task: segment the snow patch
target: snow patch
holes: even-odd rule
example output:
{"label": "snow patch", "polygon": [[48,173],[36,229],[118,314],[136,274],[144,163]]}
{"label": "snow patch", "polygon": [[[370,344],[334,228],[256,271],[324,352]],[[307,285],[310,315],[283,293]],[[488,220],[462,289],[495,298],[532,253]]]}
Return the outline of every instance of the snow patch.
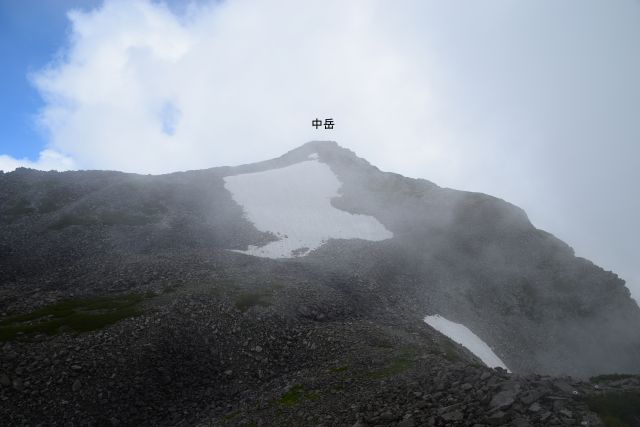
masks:
{"label": "snow patch", "polygon": [[493,368],[500,367],[510,371],[501,360],[485,342],[464,325],[453,322],[439,315],[433,315],[424,317],[424,321],[432,327],[469,350],[488,366]]}
{"label": "snow patch", "polygon": [[260,247],[250,245],[248,250],[239,252],[256,256],[272,258],[288,258],[302,256],[319,247],[330,239],[359,239],[378,241],[390,238],[394,235],[375,218],[367,215],[353,214],[337,209],[331,205],[331,199],[340,196],[338,192],[342,184],[329,166],[314,158],[282,168],[224,177],[225,187],[231,194],[234,200],[243,207],[247,218],[260,231],[272,233],[280,239]]}

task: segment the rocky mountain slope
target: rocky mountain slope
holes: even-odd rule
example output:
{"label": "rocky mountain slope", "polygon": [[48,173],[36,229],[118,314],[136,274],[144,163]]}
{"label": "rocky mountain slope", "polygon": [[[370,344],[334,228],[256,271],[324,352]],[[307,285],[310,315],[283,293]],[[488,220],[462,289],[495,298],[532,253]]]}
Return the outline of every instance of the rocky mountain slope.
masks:
{"label": "rocky mountain slope", "polygon": [[[255,164],[153,176],[102,171],[44,172],[22,169],[0,176],[0,411],[10,425],[73,422],[79,425],[225,425],[502,425],[597,425],[586,395],[602,393],[590,383],[545,375],[570,375],[583,378],[600,374],[640,372],[640,311],[619,277],[575,256],[568,245],[532,226],[522,209],[490,196],[441,188],[432,183],[383,172],[332,142],[311,142],[276,159]],[[426,315],[437,315],[465,326],[486,343],[514,374],[488,368],[472,353],[423,322]],[[609,387],[637,387],[630,381]]]}

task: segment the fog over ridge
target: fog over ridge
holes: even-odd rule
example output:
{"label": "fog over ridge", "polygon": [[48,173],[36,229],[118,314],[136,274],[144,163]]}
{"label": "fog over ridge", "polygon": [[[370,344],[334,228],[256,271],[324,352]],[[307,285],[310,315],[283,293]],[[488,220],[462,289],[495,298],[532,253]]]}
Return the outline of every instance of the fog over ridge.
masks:
{"label": "fog over ridge", "polygon": [[[30,76],[45,102],[38,121],[49,137],[39,159],[19,159],[0,154],[0,169],[11,170],[20,165],[42,169],[114,169],[148,174],[249,163],[278,156],[310,139],[334,139],[381,169],[430,180],[442,186],[494,195],[524,208],[535,226],[549,231],[574,247],[577,254],[619,274],[640,300],[640,270],[637,253],[640,167],[640,122],[636,119],[640,92],[636,76],[640,75],[640,4],[631,0],[612,2],[585,1],[463,4],[459,2],[407,2],[399,6],[380,1],[326,2],[320,11],[292,1],[196,2],[178,10],[161,2],[112,0],[90,12],[69,12],[71,27],[67,45],[48,67]],[[333,130],[311,128],[311,119],[334,118],[336,125]]]}

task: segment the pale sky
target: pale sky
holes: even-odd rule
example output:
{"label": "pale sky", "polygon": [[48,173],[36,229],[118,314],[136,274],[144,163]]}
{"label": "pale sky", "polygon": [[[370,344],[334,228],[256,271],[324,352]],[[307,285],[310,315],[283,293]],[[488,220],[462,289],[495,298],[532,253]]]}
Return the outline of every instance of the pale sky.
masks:
{"label": "pale sky", "polygon": [[[202,1],[178,8],[159,2],[114,0],[84,11],[69,11],[68,33],[50,54],[50,65],[22,70],[44,102],[31,113],[43,136],[41,155],[23,156],[14,143],[0,141],[0,169],[9,170],[21,165],[45,169],[113,169],[144,173],[157,173],[247,163],[275,157],[310,140],[332,139],[384,170],[428,179],[442,186],[494,194],[525,209],[535,226],[552,232],[575,248],[577,254],[621,275],[640,299],[640,263],[636,242],[640,236],[640,159],[640,3],[634,0],[426,1],[328,1],[322,2],[231,0],[220,2]],[[312,118],[334,118],[334,130],[312,129]]]}

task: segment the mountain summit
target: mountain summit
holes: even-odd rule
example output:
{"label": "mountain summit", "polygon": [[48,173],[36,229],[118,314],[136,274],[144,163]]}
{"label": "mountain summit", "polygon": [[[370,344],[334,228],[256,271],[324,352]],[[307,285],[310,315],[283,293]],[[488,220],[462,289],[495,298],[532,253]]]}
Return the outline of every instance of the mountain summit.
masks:
{"label": "mountain summit", "polygon": [[[223,415],[222,402],[230,407],[256,401],[255,389],[274,394],[289,381],[300,381],[301,372],[343,372],[352,364],[367,366],[395,357],[389,366],[404,367],[422,359],[446,371],[454,361],[505,368],[516,374],[571,375],[581,377],[620,372],[640,373],[640,311],[620,278],[575,255],[569,245],[532,225],[522,209],[489,195],[442,188],[431,182],[381,171],[334,142],[310,142],[277,158],[254,164],[151,176],[105,171],[46,172],[24,169],[0,175],[0,309],[0,336],[11,359],[3,360],[2,369],[23,372],[22,361],[33,365],[31,384],[40,384],[51,372],[66,393],[77,393],[89,380],[96,384],[94,398],[117,413],[128,405],[128,394],[158,412],[157,423],[171,423],[172,412],[149,401],[218,402],[216,408],[197,407],[214,418]],[[113,394],[121,374],[132,384],[119,400]],[[21,400],[18,394],[11,398],[36,415],[47,412]],[[288,398],[317,395],[289,385]],[[74,365],[59,371],[47,365],[63,359]],[[378,378],[381,367],[356,378]],[[92,407],[88,400],[83,405],[89,415]]]}

